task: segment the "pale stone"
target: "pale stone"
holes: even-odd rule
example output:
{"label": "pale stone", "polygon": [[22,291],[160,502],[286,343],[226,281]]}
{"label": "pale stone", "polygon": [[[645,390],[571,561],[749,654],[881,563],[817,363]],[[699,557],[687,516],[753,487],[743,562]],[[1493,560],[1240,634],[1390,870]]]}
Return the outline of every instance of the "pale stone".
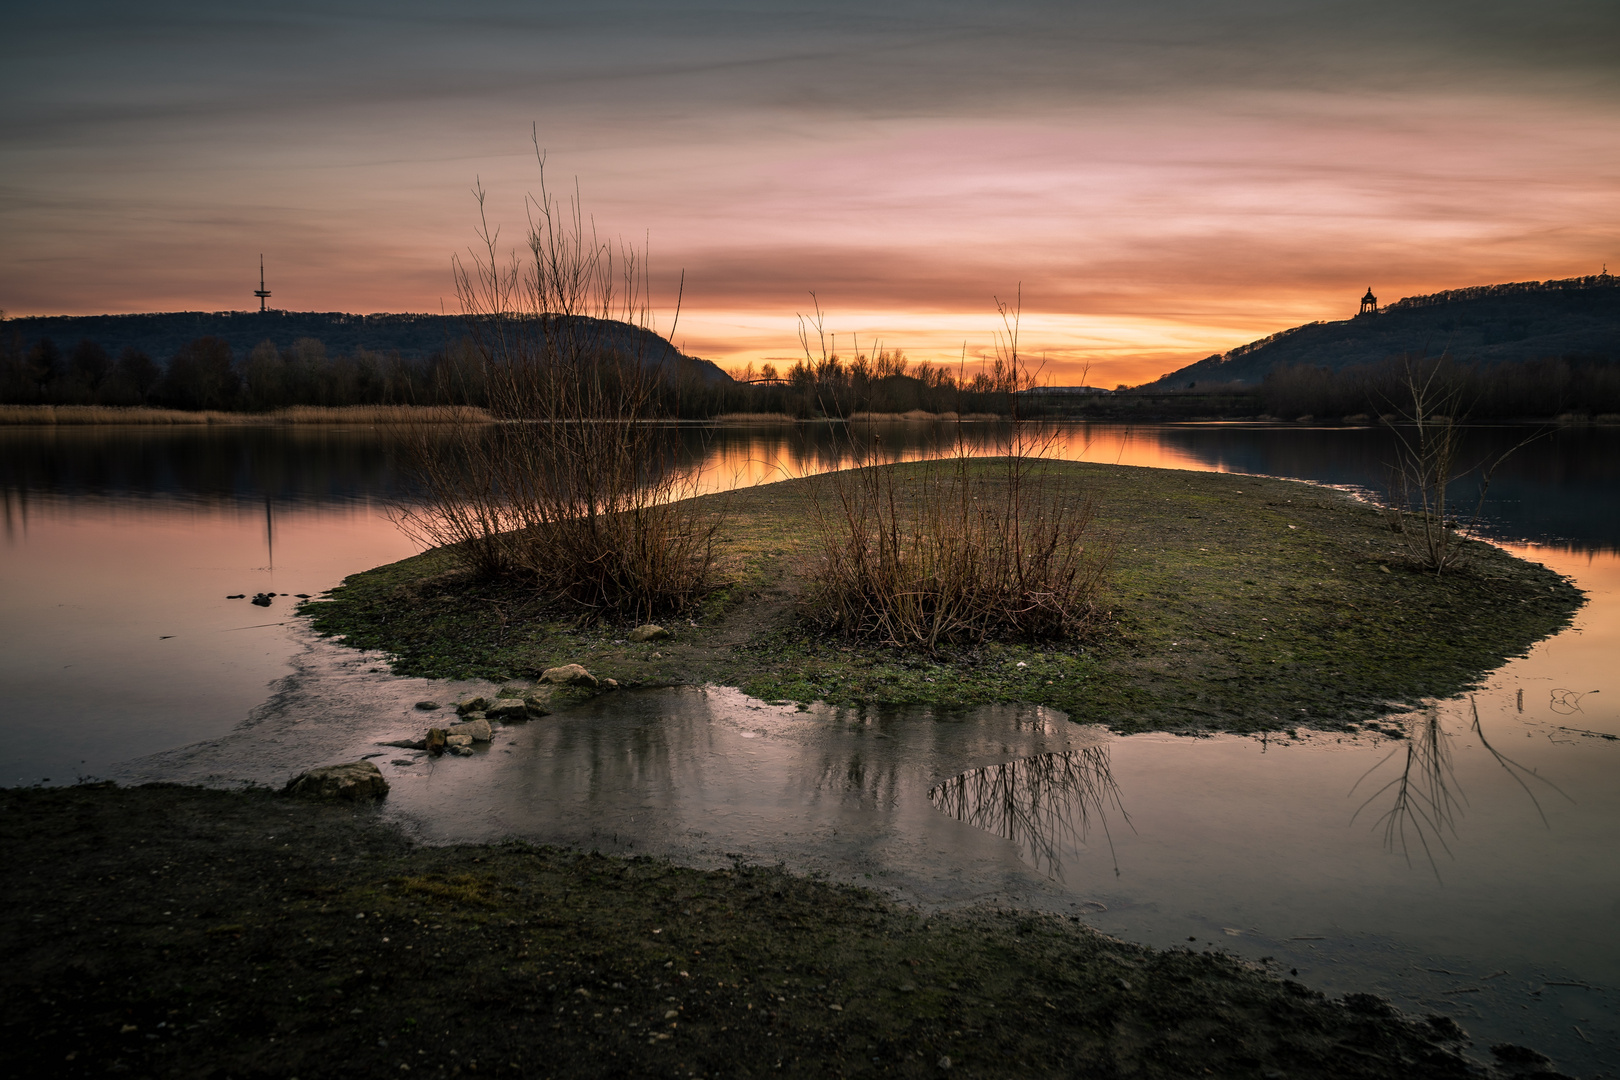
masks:
{"label": "pale stone", "polygon": [[445,745],[449,748],[466,747],[470,747],[474,740],[470,734],[457,734],[446,734]]}
{"label": "pale stone", "polygon": [[627,636],[629,641],[637,643],[663,639],[671,636],[667,630],[657,624],[644,624],[631,630]]}
{"label": "pale stone", "polygon": [[541,680],[547,683],[566,685],[596,687],[599,681],[582,666],[576,663],[548,669],[543,672]]}
{"label": "pale stone", "polygon": [[307,771],[289,782],[283,793],[299,797],[324,800],[360,801],[383,798],[388,793],[389,785],[376,766],[369,760],[320,767]]}
{"label": "pale stone", "polygon": [[490,742],[492,738],[492,728],[487,720],[481,719],[450,726],[446,730],[447,740],[462,736],[468,736],[474,742]]}

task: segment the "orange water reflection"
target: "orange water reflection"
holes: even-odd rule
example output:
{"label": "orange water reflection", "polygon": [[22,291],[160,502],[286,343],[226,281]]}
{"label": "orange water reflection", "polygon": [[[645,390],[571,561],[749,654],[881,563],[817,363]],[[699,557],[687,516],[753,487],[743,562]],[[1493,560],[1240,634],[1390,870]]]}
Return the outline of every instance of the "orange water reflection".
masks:
{"label": "orange water reflection", "polygon": [[842,424],[721,425],[705,431],[700,446],[689,447],[688,453],[701,461],[701,489],[708,493],[831,471],[860,462],[892,463],[944,457],[962,451],[975,456],[1004,455],[1015,437],[1042,455],[1063,460],[1203,471],[1229,471],[1223,462],[1212,463],[1189,447],[1166,439],[1164,427],[1137,427],[1115,424],[1070,424],[1039,428],[1015,435],[1010,424],[995,421],[931,422],[921,421],[878,421]]}

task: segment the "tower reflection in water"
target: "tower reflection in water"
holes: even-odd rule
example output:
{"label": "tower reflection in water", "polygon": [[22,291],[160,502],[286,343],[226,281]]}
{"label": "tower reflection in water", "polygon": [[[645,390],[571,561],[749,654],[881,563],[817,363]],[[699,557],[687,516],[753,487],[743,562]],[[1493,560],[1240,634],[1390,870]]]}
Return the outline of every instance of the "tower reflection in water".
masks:
{"label": "tower reflection in water", "polygon": [[1112,812],[1128,827],[1131,820],[1121,801],[1106,745],[1071,751],[1046,753],[973,770],[949,779],[930,790],[929,799],[937,809],[958,820],[1013,841],[1031,865],[1053,877],[1063,876],[1063,851],[1084,851],[1093,829],[1099,831],[1107,843],[1117,876],[1119,872],[1109,821]]}

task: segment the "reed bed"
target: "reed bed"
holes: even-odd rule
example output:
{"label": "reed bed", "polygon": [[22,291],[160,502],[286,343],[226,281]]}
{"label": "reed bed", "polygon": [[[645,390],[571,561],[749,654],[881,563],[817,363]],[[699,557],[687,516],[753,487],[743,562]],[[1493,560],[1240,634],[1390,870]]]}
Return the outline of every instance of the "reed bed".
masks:
{"label": "reed bed", "polygon": [[462,406],[365,405],[336,407],[296,406],[265,413],[232,412],[216,410],[192,411],[147,407],[125,407],[90,405],[0,405],[0,426],[42,425],[47,426],[131,425],[172,426],[307,424],[367,424],[374,425],[475,423],[490,423],[493,419],[484,409]]}
{"label": "reed bed", "polygon": [[779,412],[736,412],[719,414],[713,418],[714,422],[721,423],[796,423],[797,419],[790,414]]}
{"label": "reed bed", "polygon": [[123,407],[84,405],[0,405],[0,425],[9,426],[36,425],[47,426],[120,425],[177,426],[202,426],[227,423],[264,422],[261,418],[218,411],[188,411],[143,407]]}
{"label": "reed bed", "polygon": [[495,418],[482,408],[467,406],[358,405],[339,407],[293,406],[269,414],[274,422],[296,424],[486,424],[494,422]]}

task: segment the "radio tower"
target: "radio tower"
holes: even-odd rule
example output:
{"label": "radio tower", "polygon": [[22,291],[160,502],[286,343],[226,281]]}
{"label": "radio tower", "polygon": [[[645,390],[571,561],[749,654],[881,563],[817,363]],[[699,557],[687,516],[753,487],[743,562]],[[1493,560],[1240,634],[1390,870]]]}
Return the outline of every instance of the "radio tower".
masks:
{"label": "radio tower", "polygon": [[270,297],[271,293],[264,287],[264,273],[263,258],[261,253],[260,260],[261,281],[259,289],[255,291],[254,295],[260,299],[261,307],[261,313],[266,312],[266,299]]}

